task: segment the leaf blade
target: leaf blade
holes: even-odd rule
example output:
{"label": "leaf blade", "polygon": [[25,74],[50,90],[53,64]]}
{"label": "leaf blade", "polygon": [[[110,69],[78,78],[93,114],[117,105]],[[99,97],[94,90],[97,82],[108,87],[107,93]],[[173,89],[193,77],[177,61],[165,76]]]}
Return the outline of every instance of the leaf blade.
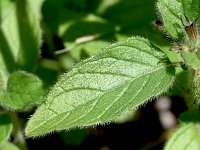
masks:
{"label": "leaf blade", "polygon": [[[79,64],[70,72],[62,77],[55,86],[48,96],[46,103],[39,108],[29,122],[25,131],[28,136],[35,136],[50,132],[54,130],[58,130],[80,126],[86,126],[105,123],[116,118],[127,110],[136,107],[152,96],[156,96],[165,91],[172,83],[174,79],[174,68],[167,65],[165,61],[166,58],[163,52],[155,50],[149,41],[145,39],[137,37],[133,37],[125,41],[114,44],[105,48],[105,50],[84,61]],[[152,85],[156,86],[152,89]]]}

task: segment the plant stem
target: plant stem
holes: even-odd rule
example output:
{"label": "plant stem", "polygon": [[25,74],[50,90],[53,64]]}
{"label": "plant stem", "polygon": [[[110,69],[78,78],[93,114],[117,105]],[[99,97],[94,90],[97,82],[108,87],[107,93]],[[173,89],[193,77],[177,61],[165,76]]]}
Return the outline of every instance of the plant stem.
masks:
{"label": "plant stem", "polygon": [[188,88],[187,94],[184,94],[184,97],[187,103],[187,105],[189,109],[189,111],[194,112],[196,112],[198,109],[198,102],[197,102],[199,98],[200,90],[199,91],[200,76],[199,77],[198,71],[191,69],[189,69],[188,81],[187,90]]}
{"label": "plant stem", "polygon": [[18,146],[20,150],[28,150],[26,142],[24,138],[23,131],[22,133],[22,128],[21,121],[18,116],[17,113],[13,112],[9,112],[10,115],[13,123],[14,129],[13,128],[13,133],[15,140],[16,145]]}

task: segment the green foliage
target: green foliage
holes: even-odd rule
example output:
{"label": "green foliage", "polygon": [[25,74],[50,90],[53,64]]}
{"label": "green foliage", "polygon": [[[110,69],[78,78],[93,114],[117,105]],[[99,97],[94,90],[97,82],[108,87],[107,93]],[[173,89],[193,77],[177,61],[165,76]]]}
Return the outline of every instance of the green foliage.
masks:
{"label": "green foliage", "polygon": [[0,137],[0,144],[1,146],[2,142],[6,141],[10,136],[12,129],[13,126],[12,125],[10,117],[8,114],[1,114],[0,117],[0,134],[1,132]]}
{"label": "green foliage", "polygon": [[180,129],[178,129],[168,142],[165,147],[164,150],[195,150],[199,150],[200,148],[200,133],[197,127],[192,123],[191,123],[183,125]]}
{"label": "green foliage", "polygon": [[36,64],[36,60],[38,59],[39,51],[39,47],[41,39],[41,32],[39,20],[38,15],[33,10],[32,6],[29,1],[25,0],[16,0],[12,1],[8,0],[9,1],[0,0],[0,10],[2,10],[2,16],[0,24],[0,42],[1,40],[0,49],[0,73],[5,81],[7,80],[10,73],[17,69],[23,69],[28,71],[32,71]]}
{"label": "green foliage", "polygon": [[198,19],[197,21],[199,25],[200,22],[198,18],[200,15],[200,1],[198,0],[182,0],[182,5],[184,12],[188,18],[192,21],[196,21],[194,20]]}
{"label": "green foliage", "polygon": [[29,121],[29,122],[25,131],[28,136],[37,136],[56,130],[66,129],[83,126],[87,126],[97,124],[102,124],[114,119],[125,112],[125,111],[136,107],[144,102],[149,98],[159,95],[164,92],[170,87],[174,80],[174,68],[167,64],[166,63],[166,57],[164,53],[153,47],[149,41],[145,39],[137,37],[133,37],[121,42],[109,46],[99,53],[77,65],[70,73],[63,75],[61,79],[57,83],[47,97],[46,101],[36,112]]}
{"label": "green foliage", "polygon": [[183,11],[181,3],[179,0],[158,0],[157,6],[159,11],[162,18],[163,23],[167,33],[175,40],[180,39],[183,37],[183,31],[184,33],[182,22],[181,24],[181,19],[180,17],[183,13]]}
{"label": "green foliage", "polygon": [[43,84],[41,80],[39,78],[32,74],[21,71],[19,71],[11,74],[8,80],[7,89],[6,91],[1,93],[0,96],[0,102],[5,106],[15,110],[26,110],[32,106],[41,104],[44,99],[45,91],[43,88]]}
{"label": "green foliage", "polygon": [[[156,4],[160,20],[152,22],[157,32],[151,28],[150,22],[156,18],[152,1],[110,0],[58,0],[0,0],[0,107],[0,149],[4,150],[19,149],[26,150],[26,144],[21,131],[23,125],[18,117],[17,112],[31,112],[35,106],[40,106],[30,118],[25,129],[25,134],[30,137],[41,136],[54,131],[69,130],[69,132],[60,134],[67,144],[79,145],[87,135],[86,131],[78,128],[94,126],[111,122],[122,123],[134,117],[135,109],[155,97],[165,94],[182,96],[187,104],[188,112],[182,114],[180,120],[183,124],[175,133],[165,146],[165,150],[178,149],[200,149],[200,137],[197,125],[199,121],[200,81],[199,76],[200,72],[200,43],[198,26],[200,26],[200,0],[158,0]],[[11,131],[16,146],[8,141]],[[148,39],[137,36],[129,37],[136,34],[142,36],[148,37]],[[59,78],[58,75],[68,71]],[[107,43],[117,41],[111,45]],[[76,128],[78,130],[70,130]]]}

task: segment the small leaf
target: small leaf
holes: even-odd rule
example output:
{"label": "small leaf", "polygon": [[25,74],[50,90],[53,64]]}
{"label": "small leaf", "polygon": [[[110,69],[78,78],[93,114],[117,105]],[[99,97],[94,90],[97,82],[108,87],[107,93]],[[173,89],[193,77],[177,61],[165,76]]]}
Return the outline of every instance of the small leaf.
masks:
{"label": "small leaf", "polygon": [[188,20],[195,21],[197,19],[198,19],[197,22],[199,22],[199,18],[198,20],[200,13],[200,1],[198,0],[182,0],[182,5],[185,15],[190,19]]}
{"label": "small leaf", "polygon": [[138,106],[153,96],[157,96],[164,92],[170,87],[174,80],[174,68],[170,65],[166,64],[166,57],[164,53],[153,47],[149,41],[145,39],[137,37],[133,37],[121,42],[109,46],[92,57],[78,64],[72,71],[67,74],[65,73],[50,92],[45,103],[39,107],[39,108],[29,121],[25,131],[27,136],[38,136],[52,131],[92,125],[105,123],[109,121],[114,120],[125,112]]}
{"label": "small leaf", "polygon": [[163,23],[167,33],[174,39],[176,40],[181,38],[182,36],[183,38],[184,29],[181,20],[181,16],[183,13],[182,5],[180,1],[179,3],[179,0],[158,0],[157,6],[159,10],[160,14],[162,18]]}
{"label": "small leaf", "polygon": [[2,92],[0,96],[0,103],[4,104],[3,105],[12,109],[19,110],[24,110],[31,107],[33,105],[38,104],[36,105],[41,104],[44,98],[45,92],[43,88],[43,84],[41,80],[37,77],[32,74],[21,71],[19,71],[12,74],[11,74],[8,81],[7,90],[6,92]]}
{"label": "small leaf", "polygon": [[19,148],[15,145],[11,143],[6,141],[7,142],[0,143],[0,150],[19,150]]}
{"label": "small leaf", "polygon": [[12,130],[13,125],[12,127],[12,124],[11,120],[9,116],[10,115],[5,114],[1,114],[3,115],[0,115],[0,143],[1,143],[9,138]]}
{"label": "small leaf", "polygon": [[200,133],[195,124],[191,123],[183,126],[179,129],[178,129],[167,143],[164,150],[199,150],[200,148]]}
{"label": "small leaf", "polygon": [[189,51],[185,51],[181,52],[181,54],[186,64],[196,70],[199,69],[200,69],[200,60],[196,54],[195,53],[187,52]]}

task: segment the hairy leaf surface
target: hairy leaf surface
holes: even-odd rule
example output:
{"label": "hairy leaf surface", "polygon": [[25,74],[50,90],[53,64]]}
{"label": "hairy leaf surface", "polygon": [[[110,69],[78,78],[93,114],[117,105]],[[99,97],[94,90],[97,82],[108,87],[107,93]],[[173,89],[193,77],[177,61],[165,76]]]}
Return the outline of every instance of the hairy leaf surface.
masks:
{"label": "hairy leaf surface", "polygon": [[174,69],[168,62],[165,55],[155,47],[147,40],[139,37],[134,37],[121,42],[109,46],[95,55],[77,65],[68,73],[63,75],[50,92],[45,103],[41,106],[39,108],[29,121],[25,131],[28,136],[38,136],[52,131],[72,128],[77,127],[89,126],[97,124],[102,124],[115,119],[127,111],[138,106],[153,96],[159,95],[167,90],[171,85],[174,80]]}

